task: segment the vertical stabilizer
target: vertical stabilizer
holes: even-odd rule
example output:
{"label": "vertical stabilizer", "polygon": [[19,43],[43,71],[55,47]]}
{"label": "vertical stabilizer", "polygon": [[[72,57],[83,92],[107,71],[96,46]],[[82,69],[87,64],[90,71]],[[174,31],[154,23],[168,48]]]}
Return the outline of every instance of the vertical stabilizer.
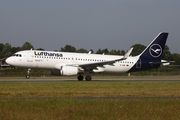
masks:
{"label": "vertical stabilizer", "polygon": [[141,54],[136,57],[137,61],[136,63],[128,72],[138,71],[143,70],[157,68],[161,65],[161,59],[163,52],[164,48],[168,35],[168,33],[162,32],[163,33],[159,33],[155,39],[149,44]]}
{"label": "vertical stabilizer", "polygon": [[143,58],[145,57],[150,59],[154,61],[161,61],[161,59],[164,48],[168,35],[168,33],[166,33],[162,32],[164,33],[159,33],[157,36],[146,48],[140,55],[140,57],[144,57]]}

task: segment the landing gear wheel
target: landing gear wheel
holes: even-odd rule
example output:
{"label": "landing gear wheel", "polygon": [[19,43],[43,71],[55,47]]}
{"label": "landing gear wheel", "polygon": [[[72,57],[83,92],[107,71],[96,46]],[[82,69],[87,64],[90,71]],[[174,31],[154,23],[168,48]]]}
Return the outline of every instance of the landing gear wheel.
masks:
{"label": "landing gear wheel", "polygon": [[29,79],[30,77],[30,69],[31,71],[30,67],[27,71],[26,79]]}
{"label": "landing gear wheel", "polygon": [[26,75],[26,79],[29,79],[30,77],[30,75]]}
{"label": "landing gear wheel", "polygon": [[80,75],[76,78],[80,81],[83,81],[84,77],[81,75]]}
{"label": "landing gear wheel", "polygon": [[93,78],[89,75],[88,75],[85,77],[86,81],[91,81],[92,79]]}

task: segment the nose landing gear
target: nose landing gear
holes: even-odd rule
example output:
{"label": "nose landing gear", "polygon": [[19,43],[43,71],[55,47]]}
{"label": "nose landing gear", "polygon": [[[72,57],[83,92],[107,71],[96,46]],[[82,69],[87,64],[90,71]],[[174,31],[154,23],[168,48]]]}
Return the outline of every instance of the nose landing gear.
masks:
{"label": "nose landing gear", "polygon": [[29,79],[30,77],[30,71],[31,69],[30,68],[27,70],[26,79]]}

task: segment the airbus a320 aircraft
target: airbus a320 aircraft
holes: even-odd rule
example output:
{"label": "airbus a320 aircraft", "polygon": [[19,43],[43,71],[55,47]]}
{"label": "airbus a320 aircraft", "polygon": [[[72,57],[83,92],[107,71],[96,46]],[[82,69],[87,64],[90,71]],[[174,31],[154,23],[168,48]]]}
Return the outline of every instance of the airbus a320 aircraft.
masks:
{"label": "airbus a320 aircraft", "polygon": [[66,75],[64,76],[78,75],[77,79],[81,82],[84,78],[82,73],[87,75],[85,78],[87,81],[91,81],[92,77],[91,78],[90,73],[110,72],[123,73],[128,72],[126,73],[137,71],[149,69],[158,68],[161,64],[166,63],[168,63],[166,61],[162,61],[161,58],[163,51],[168,35],[168,33],[159,33],[155,39],[148,45],[142,53],[136,56],[130,56],[131,53],[133,48],[129,48],[131,49],[123,56],[107,55],[101,54],[103,55],[88,53],[90,54],[82,53],[60,52],[49,51],[29,50],[20,51],[16,53],[12,56],[6,59],[6,63],[13,66],[29,68],[26,77],[27,79],[30,78],[30,74],[29,70],[32,68],[50,69],[52,75]]}

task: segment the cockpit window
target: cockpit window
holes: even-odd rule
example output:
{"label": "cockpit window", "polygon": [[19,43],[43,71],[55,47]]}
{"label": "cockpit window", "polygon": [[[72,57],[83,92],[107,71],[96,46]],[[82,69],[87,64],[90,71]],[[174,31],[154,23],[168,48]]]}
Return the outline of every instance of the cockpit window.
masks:
{"label": "cockpit window", "polygon": [[15,54],[12,56],[18,57],[22,57],[22,55],[20,54]]}

